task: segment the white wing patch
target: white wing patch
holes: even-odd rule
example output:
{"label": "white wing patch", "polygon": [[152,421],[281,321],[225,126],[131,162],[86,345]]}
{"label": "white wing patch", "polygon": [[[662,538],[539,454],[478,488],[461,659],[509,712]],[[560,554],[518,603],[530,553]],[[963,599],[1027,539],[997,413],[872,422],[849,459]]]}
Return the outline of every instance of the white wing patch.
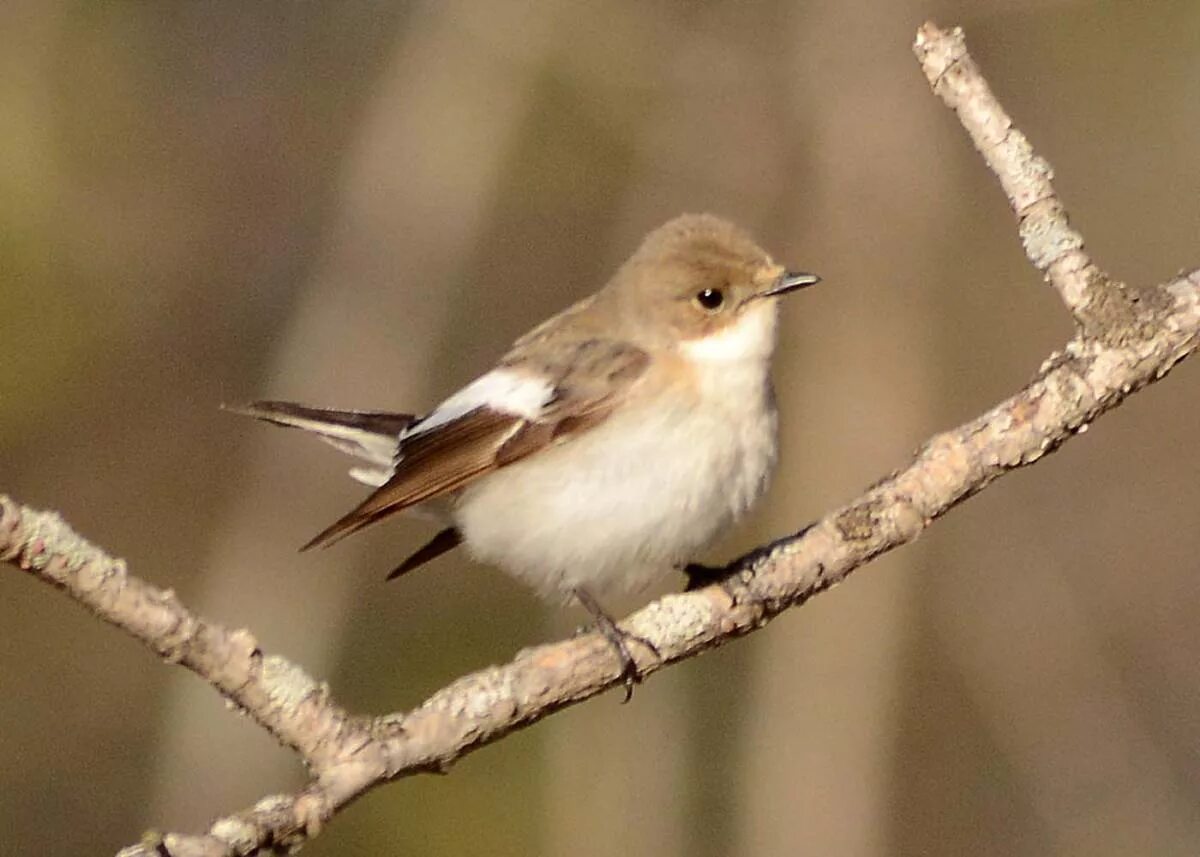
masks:
{"label": "white wing patch", "polygon": [[394,473],[394,468],[390,466],[386,467],[377,467],[369,468],[361,467],[351,468],[348,473],[353,479],[363,484],[373,487],[379,487],[386,483]]}
{"label": "white wing patch", "polygon": [[543,407],[553,398],[554,388],[544,379],[507,368],[498,368],[480,377],[441,403],[428,415],[401,434],[401,441],[410,436],[424,433],[451,422],[480,407],[484,407],[532,420],[540,417]]}
{"label": "white wing patch", "polygon": [[315,434],[323,441],[348,454],[378,466],[391,466],[398,449],[398,438],[394,435],[386,435],[366,429],[341,424],[328,420],[304,417],[293,414],[273,413],[269,416],[262,416],[249,410],[251,415],[290,427],[297,428]]}

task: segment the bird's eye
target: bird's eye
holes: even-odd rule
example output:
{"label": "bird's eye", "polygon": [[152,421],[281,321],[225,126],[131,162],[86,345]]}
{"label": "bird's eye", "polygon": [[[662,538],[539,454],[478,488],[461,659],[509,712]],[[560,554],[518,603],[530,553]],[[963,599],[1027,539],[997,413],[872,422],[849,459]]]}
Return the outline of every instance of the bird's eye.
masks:
{"label": "bird's eye", "polygon": [[706,288],[696,294],[695,300],[698,305],[705,310],[710,312],[718,310],[723,304],[725,300],[724,292],[720,289]]}

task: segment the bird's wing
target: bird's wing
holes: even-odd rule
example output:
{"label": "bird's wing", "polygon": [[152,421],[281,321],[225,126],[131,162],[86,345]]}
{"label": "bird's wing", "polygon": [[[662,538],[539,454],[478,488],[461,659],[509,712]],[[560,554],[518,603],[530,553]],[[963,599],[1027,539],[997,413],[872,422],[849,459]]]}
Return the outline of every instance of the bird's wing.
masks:
{"label": "bird's wing", "polygon": [[328,544],[408,507],[458,490],[479,477],[574,436],[596,425],[626,396],[645,371],[649,355],[631,344],[588,338],[556,349],[554,362],[532,360],[516,351],[501,365],[452,396],[401,434],[393,475],[357,507],[313,538],[304,548]]}

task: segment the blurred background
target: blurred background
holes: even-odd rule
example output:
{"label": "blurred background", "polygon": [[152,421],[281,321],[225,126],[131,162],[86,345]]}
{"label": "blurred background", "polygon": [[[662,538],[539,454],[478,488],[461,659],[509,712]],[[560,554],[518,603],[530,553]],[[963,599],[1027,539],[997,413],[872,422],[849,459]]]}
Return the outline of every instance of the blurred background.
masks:
{"label": "blurred background", "polygon": [[[59,509],[78,530],[210,618],[255,630],[265,648],[301,662],[355,712],[404,711],[456,676],[571,631],[584,615],[547,608],[501,573],[451,557],[391,585],[382,576],[431,533],[421,522],[395,522],[315,554],[295,549],[363,496],[338,455],[311,440],[217,412],[218,404],[272,396],[340,407],[422,409],[475,375],[530,325],[600,285],[650,228],[682,211],[715,211],[746,225],[782,262],[824,275],[823,286],[787,303],[776,373],[783,423],[783,464],[767,503],[709,561],[794,530],[900,465],[927,435],[969,418],[1018,389],[1072,330],[1065,312],[1022,257],[1007,204],[951,114],[930,94],[909,47],[923,19],[961,24],[994,89],[1057,173],[1057,184],[1101,266],[1135,283],[1153,283],[1199,262],[1200,6],[1191,0],[1141,2],[596,2],[92,3],[10,0],[0,7],[0,490],[30,505]],[[901,550],[750,638],[657,675],[625,707],[610,693],[467,758],[448,777],[407,780],[376,791],[347,810],[305,853],[335,855],[1194,855],[1200,846],[1200,549],[1196,366],[1184,365],[1043,463],[1001,481]],[[296,761],[187,672],[166,666],[47,587],[6,568],[0,580],[0,854],[110,853],[152,827],[189,830],[304,780]]]}

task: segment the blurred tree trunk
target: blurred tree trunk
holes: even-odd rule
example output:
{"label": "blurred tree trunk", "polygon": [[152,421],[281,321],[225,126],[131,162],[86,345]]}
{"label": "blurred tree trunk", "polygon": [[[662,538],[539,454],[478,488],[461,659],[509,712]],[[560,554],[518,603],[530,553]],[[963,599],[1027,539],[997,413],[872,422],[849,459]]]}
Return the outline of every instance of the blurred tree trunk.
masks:
{"label": "blurred tree trunk", "polygon": [[[440,393],[430,381],[443,373],[435,365],[454,304],[453,291],[482,229],[527,87],[497,62],[463,61],[460,33],[444,10],[425,6],[410,21],[390,66],[375,85],[369,113],[346,166],[339,216],[328,231],[324,259],[302,295],[263,389],[243,391],[242,398],[283,397],[347,407],[418,409]],[[355,502],[365,489],[345,477],[346,462],[310,441],[245,422],[250,455],[206,565],[204,589],[196,603],[201,612],[252,625],[264,646],[285,653],[319,677],[331,674],[340,651],[352,600],[362,595],[362,577],[353,570],[364,564],[380,575],[386,563],[376,554],[366,563],[367,540],[350,540],[340,550],[296,555],[292,549]],[[236,719],[216,714],[209,689],[181,681],[167,703],[171,712],[156,753],[158,787],[145,815],[148,822],[195,826],[220,809],[299,780],[294,760]],[[291,455],[280,455],[279,446],[292,442]]]}
{"label": "blurred tree trunk", "polygon": [[[937,260],[913,252],[929,245],[939,227],[939,190],[950,180],[927,145],[920,125],[904,122],[904,92],[912,83],[889,74],[885,65],[844,62],[839,45],[852,43],[858,56],[885,56],[908,49],[893,37],[920,14],[916,9],[859,2],[795,14],[784,36],[799,47],[790,53],[792,141],[811,165],[809,189],[785,208],[820,261],[801,260],[826,276],[817,311],[788,320],[779,375],[796,380],[780,394],[784,418],[791,417],[775,509],[808,508],[813,515],[901,461],[929,428],[934,392],[931,349],[924,347],[929,296],[917,286],[932,275]],[[893,853],[890,835],[895,722],[913,613],[911,580],[922,562],[920,545],[884,559],[875,571],[781,622],[757,644],[745,719],[737,852],[748,857],[800,853],[875,857]],[[868,201],[893,213],[887,234],[866,235],[855,205],[838,204],[840,199]],[[810,87],[818,67],[838,63],[842,83],[837,88]],[[893,169],[899,161],[924,178],[918,188],[911,185],[911,172]],[[773,532],[798,523],[776,514]],[[815,425],[804,417],[812,412],[824,415]],[[829,268],[825,258],[842,260],[841,268]],[[837,30],[836,40],[816,37]]]}

